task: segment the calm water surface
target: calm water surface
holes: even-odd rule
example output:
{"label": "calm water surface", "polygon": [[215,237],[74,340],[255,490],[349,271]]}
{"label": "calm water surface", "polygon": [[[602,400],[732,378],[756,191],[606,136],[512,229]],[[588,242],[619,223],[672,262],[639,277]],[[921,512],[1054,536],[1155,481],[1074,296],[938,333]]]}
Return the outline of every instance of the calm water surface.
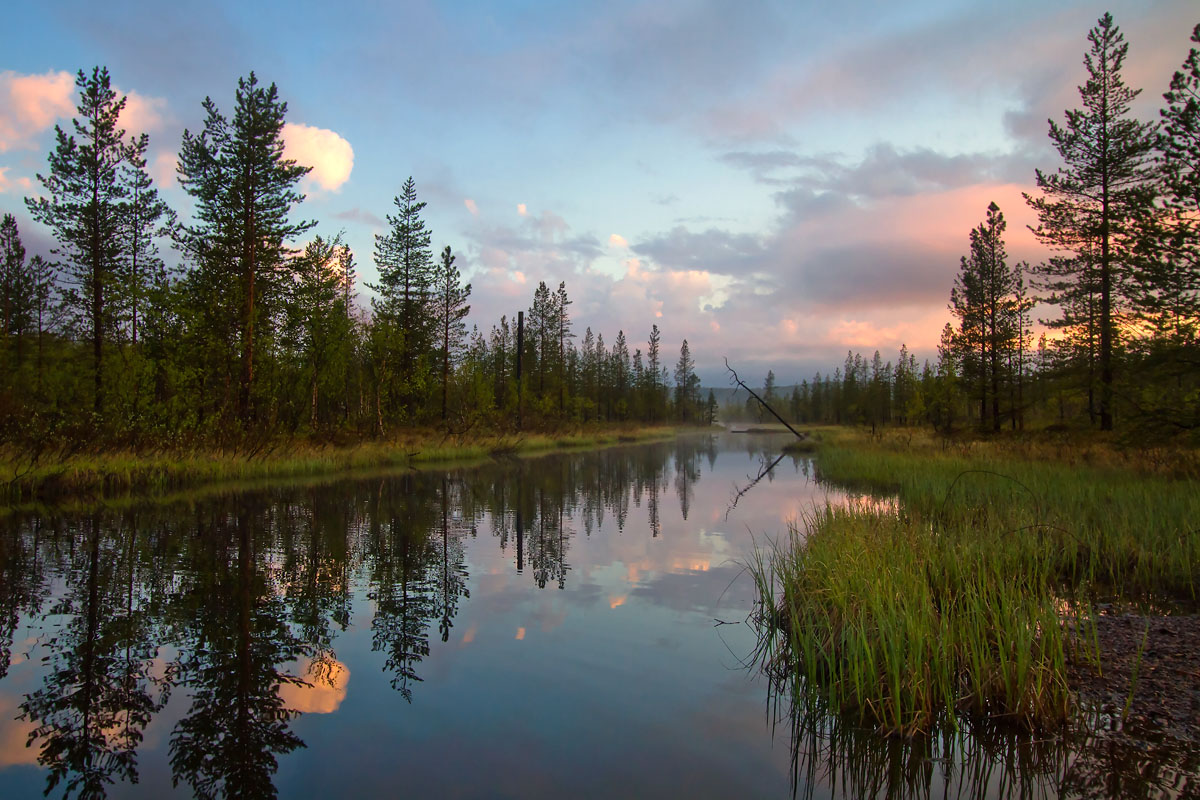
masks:
{"label": "calm water surface", "polygon": [[756,542],[779,535],[811,503],[845,502],[845,494],[813,482],[807,459],[785,457],[733,504],[734,497],[778,457],[779,437],[696,435],[669,442],[497,462],[470,469],[360,477],[316,485],[275,487],[134,508],[113,508],[66,516],[21,516],[0,522],[0,797],[80,795],[138,796],[243,794],[252,796],[627,797],[931,796],[1049,794],[1034,745],[965,736],[920,745],[888,743],[828,721],[776,724],[766,679],[743,663],[753,649],[753,585],[741,569]]}

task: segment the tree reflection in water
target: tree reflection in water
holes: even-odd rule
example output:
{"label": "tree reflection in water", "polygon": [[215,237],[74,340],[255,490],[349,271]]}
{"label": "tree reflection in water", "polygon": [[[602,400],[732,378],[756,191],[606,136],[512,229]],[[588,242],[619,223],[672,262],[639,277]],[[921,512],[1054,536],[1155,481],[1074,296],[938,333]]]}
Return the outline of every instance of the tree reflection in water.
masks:
{"label": "tree reflection in water", "polygon": [[[331,705],[301,701],[309,681],[345,692],[346,668],[337,658],[338,639],[360,619],[380,668],[401,697],[411,702],[432,649],[450,641],[456,618],[471,596],[467,546],[480,530],[492,532],[481,545],[500,548],[532,592],[569,588],[573,579],[572,546],[608,524],[627,535],[672,538],[679,518],[691,517],[703,466],[716,463],[713,437],[690,437],[667,443],[499,462],[464,473],[419,472],[296,488],[280,488],[85,516],[14,514],[0,521],[0,692],[16,689],[11,663],[33,680],[14,701],[50,788],[72,795],[102,795],[117,782],[137,782],[146,729],[164,715],[166,762],[179,789],[203,797],[243,794],[273,796],[280,758],[305,745],[294,729],[298,708],[331,710]],[[832,786],[838,796],[920,797],[988,794],[1018,796],[1123,794],[1152,796],[1149,785],[1194,792],[1195,750],[1133,755],[1100,738],[1088,744],[1040,743],[970,728],[926,740],[884,741],[824,714],[812,714],[794,724],[796,792],[811,797]],[[17,630],[40,630],[34,665],[23,663],[24,652],[14,653]],[[664,525],[662,507],[672,485],[681,513]],[[1151,785],[1133,774],[1159,769]]]}
{"label": "tree reflection in water", "polygon": [[106,532],[99,516],[93,516],[77,529],[66,532],[65,551],[58,566],[72,586],[52,607],[48,616],[60,620],[41,688],[27,695],[21,705],[21,719],[35,724],[29,743],[40,742],[38,763],[48,768],[46,793],[65,779],[65,795],[102,796],[106,786],[116,779],[137,782],[137,750],[147,723],[166,701],[171,680],[152,677],[151,670],[157,646],[154,642],[153,620],[137,575],[135,555],[136,530],[119,528]]}
{"label": "tree reflection in water", "polygon": [[288,726],[295,713],[285,708],[278,688],[285,683],[301,683],[300,679],[279,671],[279,666],[313,650],[312,644],[304,642],[288,623],[288,611],[279,581],[282,574],[268,555],[281,505],[264,508],[248,500],[236,511],[212,514],[199,529],[199,541],[190,554],[192,569],[168,615],[179,651],[177,670],[179,683],[190,693],[191,703],[185,718],[176,725],[170,736],[170,760],[175,783],[187,782],[196,796],[273,796],[277,757],[304,745]]}

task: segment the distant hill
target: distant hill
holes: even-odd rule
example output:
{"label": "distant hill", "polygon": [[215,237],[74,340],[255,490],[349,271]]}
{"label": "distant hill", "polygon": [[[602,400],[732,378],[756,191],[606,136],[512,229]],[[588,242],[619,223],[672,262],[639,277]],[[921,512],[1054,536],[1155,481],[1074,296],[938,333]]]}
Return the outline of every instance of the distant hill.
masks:
{"label": "distant hill", "polygon": [[[732,402],[744,403],[747,396],[746,392],[735,387],[724,386],[720,387],[701,387],[700,392],[701,401],[706,401],[710,390],[712,391],[719,405],[724,406]],[[776,397],[785,401],[790,398],[794,385],[777,386],[775,390]],[[752,386],[753,390],[761,394],[761,386]],[[735,390],[738,395],[734,398]]]}

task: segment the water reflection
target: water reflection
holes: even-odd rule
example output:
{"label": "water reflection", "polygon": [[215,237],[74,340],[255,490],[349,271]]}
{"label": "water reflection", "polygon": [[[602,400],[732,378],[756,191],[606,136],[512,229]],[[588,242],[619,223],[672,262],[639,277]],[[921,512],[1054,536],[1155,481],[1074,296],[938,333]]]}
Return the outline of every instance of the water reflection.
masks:
{"label": "water reflection", "polygon": [[[786,794],[793,787],[806,796],[917,796],[1037,792],[1043,774],[1084,794],[1096,770],[1081,756],[1024,754],[977,735],[921,744],[884,742],[824,719],[795,729],[794,772],[785,745],[772,746],[770,721],[762,711],[763,684],[739,669],[755,638],[741,621],[753,606],[753,589],[737,578],[754,536],[777,534],[812,502],[847,501],[810,480],[809,460],[790,456],[776,462],[778,439],[696,436],[667,443],[499,462],[460,472],[413,472],[72,515],[17,515],[0,522],[0,794],[127,795],[144,785],[148,794],[231,795],[395,794],[398,786],[423,794],[555,796]],[[508,768],[530,752],[540,753],[537,780]],[[732,497],[767,463],[773,468],[728,512]],[[461,757],[450,775],[443,769],[450,751]],[[1056,759],[1076,771],[1044,771]]]}
{"label": "water reflection", "polygon": [[336,642],[352,623],[358,581],[370,612],[371,650],[379,654],[391,687],[410,703],[434,637],[448,643],[462,603],[471,598],[465,544],[487,525],[503,551],[515,546],[515,568],[540,588],[565,589],[571,570],[567,552],[581,525],[588,537],[611,515],[623,532],[631,506],[647,502],[649,533],[660,533],[657,504],[674,456],[682,466],[675,477],[681,504],[687,508],[700,454],[715,447],[710,437],[677,446],[615,450],[593,456],[508,461],[464,475],[412,472],[365,482],[254,492],[200,502],[76,516],[11,517],[0,532],[0,680],[25,659],[12,648],[19,627],[39,634],[22,645],[40,661],[39,685],[21,696],[15,717],[1,721],[6,742],[26,736],[27,754],[4,758],[4,764],[37,762],[45,771],[45,792],[101,797],[115,785],[139,781],[138,754],[147,726],[177,692],[184,699],[167,737],[172,783],[197,796],[274,796],[278,758],[304,746],[292,723],[301,712],[333,713],[345,697],[349,668],[337,658]]}

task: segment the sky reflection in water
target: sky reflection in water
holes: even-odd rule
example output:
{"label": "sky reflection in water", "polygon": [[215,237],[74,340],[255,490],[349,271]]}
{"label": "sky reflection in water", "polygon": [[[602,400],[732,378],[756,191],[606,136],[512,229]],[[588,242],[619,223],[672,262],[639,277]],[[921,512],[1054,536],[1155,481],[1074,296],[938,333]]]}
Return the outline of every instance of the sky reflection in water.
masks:
{"label": "sky reflection in water", "polygon": [[[895,746],[824,719],[811,730],[773,729],[764,677],[742,664],[754,647],[752,583],[741,570],[755,543],[779,535],[812,504],[848,500],[809,479],[810,461],[786,456],[731,508],[733,498],[778,455],[778,437],[694,435],[670,442],[503,461],[468,470],[404,473],[271,489],[65,517],[12,516],[0,530],[0,797],[100,793],[112,796],[204,795],[541,797],[684,796],[790,796],[792,788],[791,736],[801,743],[798,792],[805,796],[923,796],[952,772],[960,793],[1045,795],[1056,787],[1038,764],[1068,763],[1057,753],[1020,760],[1005,739]],[[1039,779],[1014,783],[1014,769]]]}
{"label": "sky reflection in water", "polygon": [[786,459],[729,513],[731,497],[763,465],[763,438],[692,436],[673,442],[501,462],[470,470],[398,475],[274,489],[157,506],[63,517],[10,518],[3,529],[4,678],[0,679],[0,795],[101,791],[117,796],[217,793],[237,788],[261,794],[370,793],[484,796],[786,793],[789,749],[771,740],[763,680],[740,666],[754,642],[745,620],[753,601],[751,582],[739,576],[754,536],[779,535],[801,507],[826,495],[804,476],[805,461]]}

